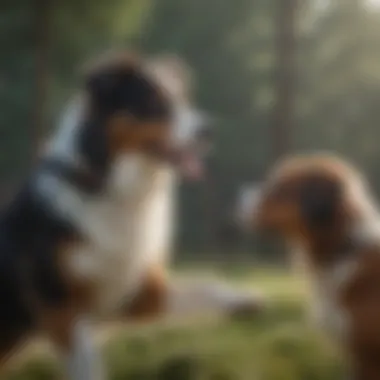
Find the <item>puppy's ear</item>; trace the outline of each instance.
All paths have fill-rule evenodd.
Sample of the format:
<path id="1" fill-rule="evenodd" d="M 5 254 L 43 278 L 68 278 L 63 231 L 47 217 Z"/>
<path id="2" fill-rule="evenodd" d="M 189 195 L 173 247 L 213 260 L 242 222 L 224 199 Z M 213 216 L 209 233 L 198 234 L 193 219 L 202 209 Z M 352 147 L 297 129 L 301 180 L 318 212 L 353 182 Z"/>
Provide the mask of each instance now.
<path id="1" fill-rule="evenodd" d="M 343 192 L 341 184 L 328 178 L 321 176 L 315 176 L 310 178 L 302 185 L 300 195 L 300 202 L 301 212 L 303 219 L 310 228 L 332 227 L 338 216 L 341 203 L 342 202 Z"/>

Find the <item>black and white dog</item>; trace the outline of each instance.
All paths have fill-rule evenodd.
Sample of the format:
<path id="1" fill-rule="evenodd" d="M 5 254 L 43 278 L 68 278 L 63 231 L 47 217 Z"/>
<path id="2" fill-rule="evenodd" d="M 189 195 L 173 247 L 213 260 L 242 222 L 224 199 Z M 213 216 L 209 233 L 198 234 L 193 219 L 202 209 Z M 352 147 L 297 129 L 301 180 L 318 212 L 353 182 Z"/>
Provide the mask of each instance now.
<path id="1" fill-rule="evenodd" d="M 174 225 L 173 202 L 177 169 L 182 168 L 187 174 L 198 175 L 200 171 L 200 143 L 207 134 L 202 118 L 191 106 L 188 91 L 189 80 L 183 65 L 172 59 L 145 60 L 123 52 L 112 56 L 108 56 L 90 68 L 84 77 L 84 82 L 74 100 L 69 104 L 57 132 L 49 142 L 40 164 L 27 183 L 7 208 L 1 218 L 0 235 L 0 358 L 2 363 L 34 331 L 44 332 L 60 351 L 65 361 L 68 378 L 72 380 L 95 380 L 106 378 L 91 340 L 90 323 L 93 318 L 120 317 L 141 318 L 178 308 L 177 301 L 186 302 L 178 289 L 171 289 L 165 275 Z M 224 309 L 256 304 L 255 300 L 224 292 L 199 290 L 195 293 L 210 307 Z"/>

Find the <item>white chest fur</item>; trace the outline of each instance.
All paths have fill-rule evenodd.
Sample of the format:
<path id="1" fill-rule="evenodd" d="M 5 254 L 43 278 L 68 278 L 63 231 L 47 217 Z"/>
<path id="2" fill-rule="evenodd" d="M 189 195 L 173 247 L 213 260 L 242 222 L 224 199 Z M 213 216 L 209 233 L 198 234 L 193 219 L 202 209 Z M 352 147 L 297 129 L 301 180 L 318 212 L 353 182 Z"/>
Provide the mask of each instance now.
<path id="1" fill-rule="evenodd" d="M 339 339 L 343 339 L 349 328 L 349 319 L 345 312 L 339 305 L 339 294 L 341 290 L 350 279 L 356 270 L 356 262 L 348 260 L 343 261 L 328 269 L 318 271 L 310 270 L 310 265 L 304 261 L 304 252 L 298 251 L 296 260 L 309 280 L 311 293 L 310 295 L 311 299 L 310 312 L 312 320 L 314 323 Z"/>
<path id="2" fill-rule="evenodd" d="M 338 303 L 339 287 L 340 279 L 336 278 L 334 273 L 325 272 L 317 275 L 315 281 L 313 288 L 311 310 L 311 315 L 315 323 L 329 333 L 340 337 L 344 336 L 348 328 L 348 321 L 344 312 L 341 308 Z"/>
<path id="3" fill-rule="evenodd" d="M 102 313 L 110 312 L 118 306 L 119 302 L 132 298 L 139 286 L 139 282 L 147 267 L 164 262 L 169 252 L 172 239 L 173 213 L 175 183 L 175 173 L 169 168 L 161 168 L 145 178 L 143 186 L 134 187 L 137 191 L 129 192 L 126 197 L 107 197 L 91 198 L 79 194 L 76 190 L 54 177 L 42 177 L 39 183 L 44 195 L 50 200 L 58 212 L 68 218 L 84 236 L 85 243 L 74 247 L 68 254 L 68 262 L 70 273 L 80 278 L 88 278 L 96 284 L 98 291 L 96 295 L 96 311 Z M 136 186 L 136 178 L 133 178 L 134 186 Z"/>

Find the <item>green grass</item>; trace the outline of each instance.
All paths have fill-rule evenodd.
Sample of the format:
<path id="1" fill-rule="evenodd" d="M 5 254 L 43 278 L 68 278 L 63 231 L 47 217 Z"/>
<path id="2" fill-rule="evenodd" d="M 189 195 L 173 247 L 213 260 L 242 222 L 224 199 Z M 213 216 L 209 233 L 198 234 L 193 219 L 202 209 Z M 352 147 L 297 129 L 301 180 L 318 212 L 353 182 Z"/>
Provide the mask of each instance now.
<path id="1" fill-rule="evenodd" d="M 124 330 L 103 349 L 112 380 L 286 380 L 337 380 L 341 375 L 341 367 L 338 355 L 331 344 L 319 333 L 305 323 L 303 294 L 305 284 L 279 270 L 270 269 L 251 272 L 247 270 L 229 268 L 228 273 L 230 280 L 245 286 L 253 286 L 263 290 L 272 300 L 270 307 L 263 315 L 253 320 L 240 320 L 184 326 L 162 326 L 145 328 L 133 331 Z M 7 380 L 50 380 L 61 379 L 56 363 L 40 357 L 28 360 L 21 368 L 13 370 Z"/>

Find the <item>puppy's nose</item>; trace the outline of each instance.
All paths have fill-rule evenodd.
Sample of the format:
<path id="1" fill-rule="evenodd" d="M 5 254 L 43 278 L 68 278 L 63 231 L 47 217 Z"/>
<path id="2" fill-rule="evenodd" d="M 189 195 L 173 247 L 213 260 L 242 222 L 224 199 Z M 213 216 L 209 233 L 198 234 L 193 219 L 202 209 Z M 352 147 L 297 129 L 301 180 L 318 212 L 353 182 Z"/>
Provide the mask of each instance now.
<path id="1" fill-rule="evenodd" d="M 248 184 L 243 186 L 242 186 L 237 196 L 235 210 L 235 216 L 234 221 L 243 229 L 250 228 L 252 224 L 256 219 L 261 199 L 262 199 L 262 189 L 260 185 L 256 184 Z"/>

